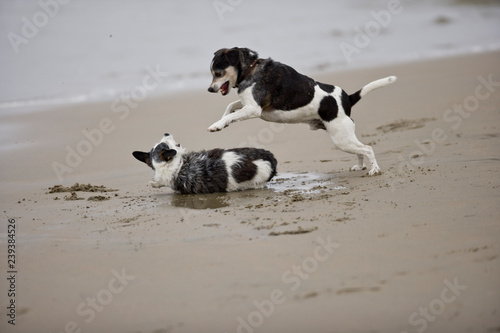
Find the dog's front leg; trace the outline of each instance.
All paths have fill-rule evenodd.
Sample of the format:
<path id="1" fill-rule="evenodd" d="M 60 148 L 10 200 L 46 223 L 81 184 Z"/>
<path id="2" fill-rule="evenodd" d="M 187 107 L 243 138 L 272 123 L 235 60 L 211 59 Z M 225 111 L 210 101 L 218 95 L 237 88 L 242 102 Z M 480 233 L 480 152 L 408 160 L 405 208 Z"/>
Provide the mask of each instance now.
<path id="1" fill-rule="evenodd" d="M 218 121 L 209 127 L 208 131 L 212 132 L 219 131 L 226 127 L 233 122 L 254 118 L 260 118 L 262 110 L 258 107 L 250 106 L 244 106 L 244 107 L 234 112 L 224 116 Z"/>
<path id="2" fill-rule="evenodd" d="M 237 100 L 237 101 L 230 103 L 227 107 L 223 115 L 223 117 L 224 117 L 234 112 L 239 109 L 243 108 L 243 104 L 242 104 L 241 100 Z"/>

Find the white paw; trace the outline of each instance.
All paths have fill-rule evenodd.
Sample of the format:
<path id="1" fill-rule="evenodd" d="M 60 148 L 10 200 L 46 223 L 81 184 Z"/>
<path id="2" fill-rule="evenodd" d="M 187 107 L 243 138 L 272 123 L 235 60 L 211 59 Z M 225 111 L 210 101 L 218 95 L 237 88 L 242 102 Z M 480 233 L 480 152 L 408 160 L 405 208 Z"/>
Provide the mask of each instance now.
<path id="1" fill-rule="evenodd" d="M 209 132 L 214 132 L 222 130 L 214 125 L 213 125 L 211 126 L 207 129 Z"/>
<path id="2" fill-rule="evenodd" d="M 153 188 L 161 188 L 166 186 L 158 182 L 154 181 L 151 181 L 149 182 Z"/>
<path id="3" fill-rule="evenodd" d="M 359 166 L 361 165 L 357 165 L 353 166 L 350 170 L 352 171 L 356 171 L 365 170 L 366 168 L 366 166 L 365 165 Z"/>
<path id="4" fill-rule="evenodd" d="M 377 165 L 376 167 L 372 167 L 368 173 L 369 176 L 379 175 L 382 174 L 382 173 L 379 167 Z"/>
<path id="5" fill-rule="evenodd" d="M 215 123 L 208 128 L 208 131 L 211 132 L 221 131 L 224 128 L 228 126 L 223 122 L 219 121 Z"/>

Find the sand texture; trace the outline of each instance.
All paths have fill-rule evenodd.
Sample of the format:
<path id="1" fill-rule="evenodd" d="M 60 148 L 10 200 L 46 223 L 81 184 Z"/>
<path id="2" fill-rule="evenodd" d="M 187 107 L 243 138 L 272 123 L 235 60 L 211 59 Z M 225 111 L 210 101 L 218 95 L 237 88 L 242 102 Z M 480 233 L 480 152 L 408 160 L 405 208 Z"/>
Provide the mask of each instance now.
<path id="1" fill-rule="evenodd" d="M 7 274 L 7 223 L 16 220 L 16 326 L 9 325 L 5 313 L 0 321 L 1 332 L 94 332 L 167 333 L 194 332 L 496 332 L 500 331 L 500 54 L 495 52 L 322 75 L 314 79 L 343 87 L 351 93 L 372 80 L 390 75 L 398 76 L 397 83 L 368 94 L 352 111 L 359 140 L 372 145 L 383 174 L 368 178 L 365 171 L 349 172 L 357 157 L 334 149 L 325 131 L 310 131 L 307 125 L 279 125 L 256 119 L 232 124 L 219 133 L 207 133 L 207 128 L 221 117 L 226 105 L 236 99 L 235 91 L 225 98 L 203 90 L 150 99 L 117 110 L 111 102 L 73 105 L 37 111 L 23 110 L 0 116 L 0 123 L 19 129 L 5 137 L 0 151 L 2 244 L 0 254 L 4 278 Z M 148 151 L 168 131 L 189 150 L 245 146 L 266 147 L 278 158 L 278 174 L 265 189 L 205 195 L 179 195 L 166 188 L 156 189 L 148 185 L 153 172 L 130 155 L 134 150 Z M 8 280 L 2 279 L 0 305 L 6 312 Z M 53 166 L 66 166 L 59 179 Z M 79 150 L 87 156 L 70 154 Z"/>

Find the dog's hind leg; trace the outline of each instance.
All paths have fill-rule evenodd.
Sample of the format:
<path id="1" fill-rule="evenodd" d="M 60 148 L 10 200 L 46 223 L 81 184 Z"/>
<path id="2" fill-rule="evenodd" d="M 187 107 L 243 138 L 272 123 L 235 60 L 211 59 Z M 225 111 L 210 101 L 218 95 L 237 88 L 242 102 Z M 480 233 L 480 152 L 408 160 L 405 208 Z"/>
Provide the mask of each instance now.
<path id="1" fill-rule="evenodd" d="M 366 166 L 364 164 L 364 155 L 362 154 L 357 154 L 358 160 L 358 164 L 352 167 L 351 170 L 353 171 L 357 171 L 366 169 Z"/>
<path id="2" fill-rule="evenodd" d="M 373 150 L 370 146 L 362 144 L 357 138 L 355 134 L 355 124 L 348 116 L 340 116 L 331 121 L 324 121 L 324 124 L 335 146 L 339 149 L 348 153 L 356 154 L 358 158 L 358 164 L 351 168 L 353 171 L 366 169 L 363 162 L 365 156 L 370 161 L 371 167 L 368 173 L 370 176 L 382 173 L 381 172 L 375 157 Z"/>

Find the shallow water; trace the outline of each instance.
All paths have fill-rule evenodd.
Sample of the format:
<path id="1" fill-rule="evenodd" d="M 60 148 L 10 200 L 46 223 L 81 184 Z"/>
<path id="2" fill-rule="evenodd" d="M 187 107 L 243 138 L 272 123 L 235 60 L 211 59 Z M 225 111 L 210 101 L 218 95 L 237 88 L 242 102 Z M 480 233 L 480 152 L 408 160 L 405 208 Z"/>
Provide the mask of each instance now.
<path id="1" fill-rule="evenodd" d="M 229 196 L 225 193 L 213 193 L 211 194 L 189 194 L 185 195 L 177 194 L 173 194 L 168 202 L 168 204 L 175 207 L 184 208 L 196 209 L 200 210 L 207 209 L 215 209 L 230 206 L 230 200 Z"/>
<path id="2" fill-rule="evenodd" d="M 275 192 L 283 193 L 289 191 L 295 191 L 304 194 L 308 194 L 319 193 L 326 188 L 326 185 L 332 186 L 332 175 L 328 174 L 305 172 L 307 173 L 281 173 L 270 182 L 268 183 L 267 187 Z M 346 189 L 342 186 L 336 186 L 335 189 Z"/>
<path id="3" fill-rule="evenodd" d="M 119 97 L 142 100 L 144 93 L 148 96 L 168 92 L 197 89 L 205 91 L 211 80 L 209 65 L 214 52 L 221 47 L 248 47 L 258 51 L 262 58 L 269 57 L 287 64 L 306 74 L 390 63 L 499 49 L 500 13 L 500 2 L 442 0 L 430 1 L 402 0 L 395 14 L 387 16 L 388 0 L 360 1 L 334 1 L 322 0 L 300 1 L 234 1 L 227 13 L 219 13 L 214 5 L 215 1 L 133 1 L 129 0 L 85 1 L 72 1 L 60 6 L 55 14 L 48 16 L 37 0 L 1 1 L 0 6 L 0 32 L 5 38 L 0 39 L 0 114 L 8 113 L 10 108 L 49 107 L 53 105 L 101 100 L 110 101 Z M 31 32 L 26 23 L 32 23 L 34 17 L 48 18 Z M 10 33 L 25 39 L 18 46 L 7 37 Z M 151 78 L 151 71 L 158 74 Z"/>
<path id="4" fill-rule="evenodd" d="M 281 200 L 278 198 L 271 199 L 276 194 L 302 194 L 311 195 L 318 194 L 327 190 L 346 190 L 345 186 L 334 185 L 334 180 L 332 174 L 314 173 L 305 172 L 303 173 L 281 173 L 272 180 L 262 189 L 252 189 L 243 191 L 226 193 L 198 194 L 190 194 L 186 195 L 178 194 L 168 194 L 162 200 L 169 206 L 199 210 L 223 208 L 236 205 L 240 206 L 251 203 L 255 204 L 258 200 Z"/>

